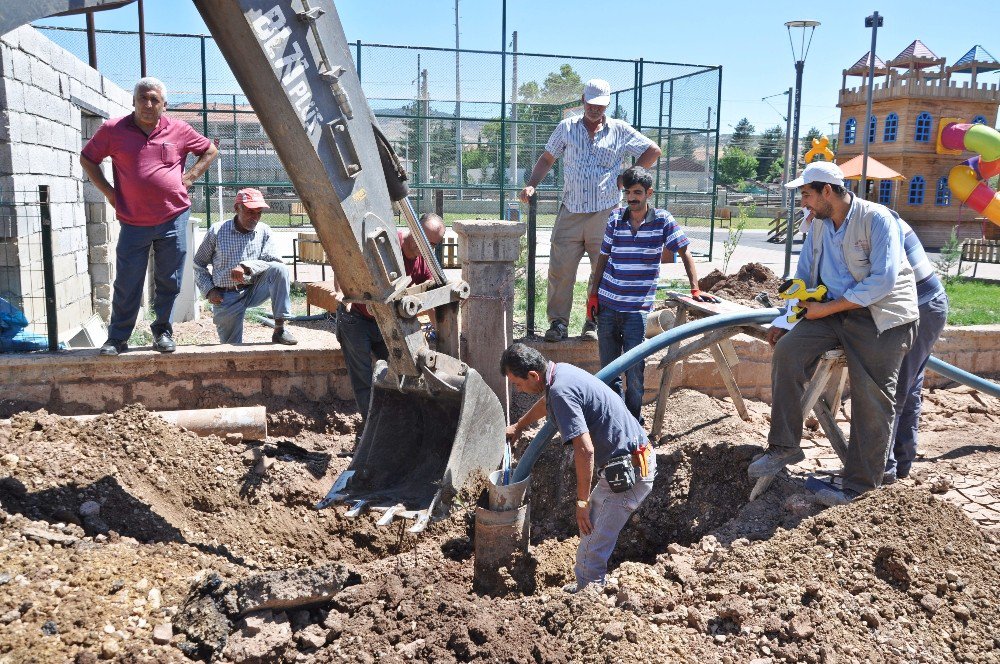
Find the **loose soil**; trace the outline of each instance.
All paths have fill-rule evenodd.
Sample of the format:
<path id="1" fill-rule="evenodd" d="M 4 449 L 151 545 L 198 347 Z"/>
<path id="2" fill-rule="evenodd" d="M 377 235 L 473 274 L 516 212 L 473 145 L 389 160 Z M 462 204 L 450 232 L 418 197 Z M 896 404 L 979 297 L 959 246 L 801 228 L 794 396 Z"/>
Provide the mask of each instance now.
<path id="1" fill-rule="evenodd" d="M 821 508 L 802 491 L 803 469 L 796 468 L 751 505 L 745 467 L 765 441 L 768 407 L 750 401 L 751 422 L 739 420 L 730 402 L 682 389 L 670 397 L 664 436 L 657 444 L 658 473 L 653 493 L 621 534 L 607 587 L 566 594 L 578 538 L 573 518 L 574 483 L 570 450 L 553 443 L 540 458 L 531 483 L 531 551 L 512 572 L 508 592 L 493 596 L 473 592 L 472 500 L 416 538 L 404 532 L 402 522 L 380 529 L 371 517 L 345 518 L 341 507 L 316 512 L 313 507 L 349 462 L 336 454 L 353 446 L 357 416 L 336 412 L 275 413 L 287 428 L 263 442 L 198 438 L 132 406 L 83 425 L 40 412 L 18 414 L 0 432 L 0 662 L 188 661 L 259 662 L 327 661 L 684 662 L 1000 662 L 998 529 L 967 503 L 991 510 L 1000 499 L 995 470 L 1000 462 L 1000 401 L 959 389 L 927 392 L 922 452 L 910 480 L 880 489 L 844 507 Z M 320 604 L 240 615 L 231 605 L 211 613 L 205 598 L 223 598 L 242 579 L 273 570 L 308 568 L 332 562 L 351 571 L 343 589 Z M 810 451 L 827 449 L 821 433 L 809 431 Z"/>
<path id="2" fill-rule="evenodd" d="M 699 280 L 699 289 L 751 307 L 759 308 L 766 306 L 755 298 L 761 293 L 766 293 L 773 305 L 778 306 L 779 301 L 777 293 L 782 281 L 778 276 L 765 265 L 758 263 L 749 263 L 742 266 L 736 274 L 726 275 L 717 268 Z"/>

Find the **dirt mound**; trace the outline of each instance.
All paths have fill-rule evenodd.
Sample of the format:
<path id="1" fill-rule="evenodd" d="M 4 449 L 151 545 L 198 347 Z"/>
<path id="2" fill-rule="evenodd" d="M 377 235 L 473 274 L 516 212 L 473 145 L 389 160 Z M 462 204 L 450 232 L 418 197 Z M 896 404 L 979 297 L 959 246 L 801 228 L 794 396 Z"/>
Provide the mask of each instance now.
<path id="1" fill-rule="evenodd" d="M 621 534 L 608 585 L 570 596 L 559 588 L 571 579 L 577 539 L 572 506 L 575 480 L 566 447 L 553 443 L 543 454 L 532 476 L 532 541 L 525 567 L 534 577 L 534 594 L 493 597 L 473 592 L 472 504 L 468 495 L 455 515 L 414 539 L 399 525 L 379 529 L 372 518 L 345 519 L 340 508 L 315 512 L 312 506 L 347 462 L 335 453 L 353 442 L 352 420 L 335 415 L 291 438 L 235 446 L 216 438 L 195 438 L 134 406 L 83 425 L 42 413 L 20 414 L 0 434 L 0 661 L 177 661 L 280 662 L 303 661 L 769 661 L 996 661 L 1000 566 L 996 540 L 940 494 L 930 476 L 966 487 L 948 472 L 983 466 L 984 482 L 993 481 L 998 453 L 980 448 L 1000 442 L 993 415 L 998 405 L 957 389 L 928 393 L 928 431 L 921 443 L 930 456 L 917 462 L 913 475 L 929 478 L 877 491 L 847 506 L 823 510 L 802 493 L 801 478 L 780 478 L 762 498 L 749 505 L 746 465 L 765 440 L 767 405 L 749 401 L 750 423 L 735 417 L 731 403 L 681 389 L 669 401 L 664 437 L 657 442 L 658 475 L 654 491 Z M 331 589 L 321 574 L 307 587 L 288 590 L 288 576 L 312 579 L 309 570 L 334 570 L 340 584 Z M 975 449 L 960 440 L 959 432 L 977 431 Z M 272 575 L 287 586 L 268 585 Z"/>
<path id="2" fill-rule="evenodd" d="M 774 304 L 778 303 L 777 292 L 782 280 L 767 267 L 759 263 L 749 263 L 742 266 L 736 274 L 726 275 L 717 269 L 711 272 L 699 280 L 699 289 L 753 307 L 763 307 L 754 299 L 760 292 L 765 292 Z"/>

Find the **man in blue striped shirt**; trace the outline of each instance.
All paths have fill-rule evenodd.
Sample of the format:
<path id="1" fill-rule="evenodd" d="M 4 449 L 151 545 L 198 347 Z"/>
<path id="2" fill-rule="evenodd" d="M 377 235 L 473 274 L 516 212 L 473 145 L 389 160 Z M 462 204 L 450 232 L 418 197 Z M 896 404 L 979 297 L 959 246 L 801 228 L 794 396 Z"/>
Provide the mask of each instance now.
<path id="1" fill-rule="evenodd" d="M 621 177 L 628 207 L 612 210 L 608 220 L 588 300 L 588 317 L 597 319 L 601 366 L 605 366 L 644 341 L 647 316 L 654 302 L 660 263 L 666 250 L 680 255 L 691 286 L 692 297 L 699 301 L 718 302 L 713 296 L 701 294 L 697 286 L 697 274 L 693 259 L 687 249 L 689 241 L 668 211 L 651 207 L 649 202 L 653 192 L 653 178 L 645 168 L 633 167 L 624 171 Z M 623 392 L 621 375 L 610 384 L 623 398 L 628 409 L 640 422 L 644 379 L 644 363 L 639 362 L 626 372 L 626 388 Z"/>
<path id="2" fill-rule="evenodd" d="M 584 253 L 588 254 L 591 264 L 590 289 L 596 282 L 596 266 L 604 228 L 611 210 L 618 206 L 621 198 L 619 176 L 625 154 L 638 158 L 635 163 L 646 168 L 653 166 L 662 154 L 660 148 L 626 122 L 606 117 L 605 112 L 611 100 L 610 83 L 593 78 L 585 84 L 582 97 L 584 116 L 565 119 L 557 126 L 532 171 L 519 198 L 525 204 L 558 158 L 563 157 L 564 183 L 563 198 L 552 233 L 548 275 L 547 314 L 551 327 L 545 334 L 546 341 L 557 342 L 567 337 L 577 270 Z M 588 320 L 584 325 L 582 337 L 597 339 L 595 322 Z"/>

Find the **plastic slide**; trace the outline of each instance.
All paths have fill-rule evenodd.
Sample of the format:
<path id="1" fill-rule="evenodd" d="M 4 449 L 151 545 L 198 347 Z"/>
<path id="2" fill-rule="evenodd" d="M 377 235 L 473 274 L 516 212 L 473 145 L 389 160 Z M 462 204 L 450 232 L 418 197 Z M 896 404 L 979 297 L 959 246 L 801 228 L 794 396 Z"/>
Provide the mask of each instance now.
<path id="1" fill-rule="evenodd" d="M 949 174 L 948 183 L 952 193 L 964 203 L 984 216 L 995 224 L 1000 225 L 1000 194 L 989 187 L 985 180 L 1000 174 L 1000 134 L 997 130 L 982 124 L 949 123 L 941 130 L 940 143 L 948 150 L 966 150 L 978 153 L 976 156 L 952 168 Z"/>

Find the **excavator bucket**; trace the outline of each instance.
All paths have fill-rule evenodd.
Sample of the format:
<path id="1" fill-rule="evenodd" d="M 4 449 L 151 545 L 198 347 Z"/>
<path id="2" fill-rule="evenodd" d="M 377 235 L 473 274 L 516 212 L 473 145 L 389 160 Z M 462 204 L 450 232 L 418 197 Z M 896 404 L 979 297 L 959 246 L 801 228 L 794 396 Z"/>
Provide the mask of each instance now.
<path id="1" fill-rule="evenodd" d="M 347 515 L 356 516 L 370 509 L 385 512 L 379 523 L 384 526 L 397 517 L 416 520 L 410 532 L 420 532 L 433 517 L 445 515 L 456 496 L 465 488 L 472 488 L 478 478 L 485 478 L 499 466 L 503 453 L 505 437 L 505 417 L 498 398 L 476 370 L 469 368 L 455 382 L 461 385 L 432 391 L 426 389 L 402 390 L 390 380 L 385 362 L 378 362 L 376 368 L 369 413 L 363 434 L 349 467 L 336 481 L 326 498 L 316 506 L 320 509 L 338 502 L 352 503 Z"/>

